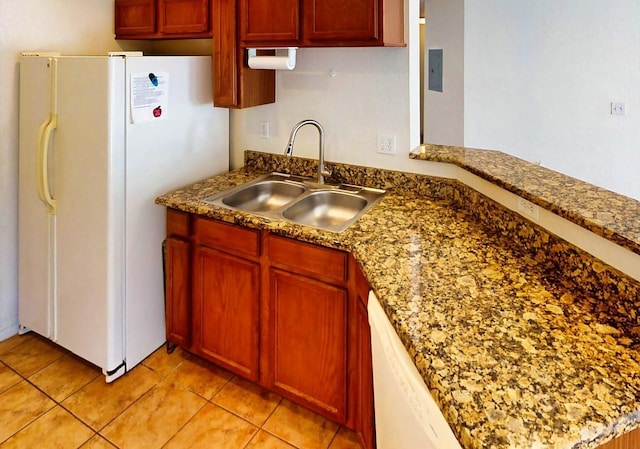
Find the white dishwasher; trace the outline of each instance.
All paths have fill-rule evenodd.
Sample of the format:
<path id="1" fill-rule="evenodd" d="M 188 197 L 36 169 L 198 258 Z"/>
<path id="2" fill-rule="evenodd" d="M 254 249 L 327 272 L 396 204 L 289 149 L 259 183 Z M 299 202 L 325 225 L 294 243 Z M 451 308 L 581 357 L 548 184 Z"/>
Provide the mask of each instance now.
<path id="1" fill-rule="evenodd" d="M 368 313 L 371 333 L 373 368 L 375 416 L 377 449 L 461 449 L 460 445 L 430 393 L 427 387 L 373 292 L 369 292 Z"/>

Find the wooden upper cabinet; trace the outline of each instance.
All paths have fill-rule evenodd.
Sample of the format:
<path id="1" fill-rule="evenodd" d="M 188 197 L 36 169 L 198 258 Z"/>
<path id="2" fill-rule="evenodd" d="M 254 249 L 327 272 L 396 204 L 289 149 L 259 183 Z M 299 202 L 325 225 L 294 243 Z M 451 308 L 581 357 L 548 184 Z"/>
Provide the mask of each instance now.
<path id="1" fill-rule="evenodd" d="M 306 38 L 311 41 L 357 41 L 378 40 L 379 35 L 382 31 L 378 19 L 381 12 L 379 8 L 382 4 L 377 0 L 353 0 L 349 1 L 339 0 L 305 0 L 304 15 L 303 19 Z"/>
<path id="2" fill-rule="evenodd" d="M 404 46 L 404 2 L 400 0 L 281 0 L 276 8 L 270 0 L 241 0 L 239 15 L 241 44 L 248 47 L 253 45 L 257 47 L 274 46 L 324 47 L 337 46 Z"/>
<path id="3" fill-rule="evenodd" d="M 210 0 L 115 0 L 115 34 L 117 39 L 160 39 L 183 38 L 207 38 L 212 36 L 211 27 L 211 15 Z"/>
<path id="4" fill-rule="evenodd" d="M 177 34 L 206 33 L 210 31 L 210 25 L 209 0 L 159 0 L 158 5 L 158 29 L 161 34 Z"/>
<path id="5" fill-rule="evenodd" d="M 246 51 L 239 44 L 237 24 L 238 20 L 238 9 L 235 0 L 212 0 L 213 18 L 213 82 L 214 106 L 234 108 L 242 108 L 271 103 L 275 102 L 275 72 L 271 70 L 251 70 L 246 63 Z"/>
<path id="6" fill-rule="evenodd" d="M 239 11 L 241 15 L 240 20 L 240 38 L 242 42 L 259 42 L 263 41 L 282 42 L 284 41 L 293 42 L 300 40 L 300 15 L 299 0 L 281 0 L 277 2 L 275 7 L 273 0 L 241 0 Z"/>
<path id="7" fill-rule="evenodd" d="M 115 0 L 115 31 L 116 37 L 127 36 L 137 38 L 156 33 L 156 0 Z"/>

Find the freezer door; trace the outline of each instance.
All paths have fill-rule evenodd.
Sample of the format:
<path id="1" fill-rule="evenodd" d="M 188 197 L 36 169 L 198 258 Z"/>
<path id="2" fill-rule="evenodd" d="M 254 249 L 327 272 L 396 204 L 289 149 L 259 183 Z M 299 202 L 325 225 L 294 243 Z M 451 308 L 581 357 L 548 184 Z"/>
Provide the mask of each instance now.
<path id="1" fill-rule="evenodd" d="M 30 329 L 48 338 L 52 338 L 55 294 L 54 258 L 55 250 L 55 216 L 48 213 L 48 208 L 41 200 L 38 186 L 42 171 L 40 164 L 42 139 L 45 128 L 51 119 L 52 105 L 52 64 L 50 58 L 32 57 L 24 57 L 20 59 L 19 160 L 18 246 L 19 250 L 18 270 L 19 320 L 20 326 Z M 53 151 L 55 137 L 50 142 L 49 150 Z"/>
<path id="2" fill-rule="evenodd" d="M 63 57 L 58 60 L 58 128 L 56 136 L 54 196 L 57 202 L 57 248 L 56 259 L 57 289 L 55 342 L 108 371 L 120 365 L 123 360 L 123 316 L 124 190 L 124 99 L 122 93 L 124 82 L 124 63 L 122 58 L 94 57 Z"/>

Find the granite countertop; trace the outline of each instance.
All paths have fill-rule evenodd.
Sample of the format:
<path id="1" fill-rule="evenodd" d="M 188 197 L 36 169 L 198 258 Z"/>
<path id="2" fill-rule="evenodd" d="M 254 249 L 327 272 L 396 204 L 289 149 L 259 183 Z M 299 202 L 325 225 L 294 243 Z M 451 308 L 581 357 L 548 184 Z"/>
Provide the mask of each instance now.
<path id="1" fill-rule="evenodd" d="M 264 164 L 255 164 L 199 182 L 157 198 L 157 204 L 352 252 L 360 265 L 387 314 L 463 448 L 593 448 L 640 425 L 640 329 L 615 315 L 627 315 L 627 310 L 599 306 L 591 293 L 550 270 L 544 262 L 528 255 L 513 239 L 492 230 L 465 208 L 445 195 L 427 196 L 415 189 L 407 189 L 408 182 L 399 183 L 371 210 L 347 230 L 338 234 L 276 220 L 271 220 L 206 204 L 200 199 L 255 178 L 267 168 Z"/>
<path id="2" fill-rule="evenodd" d="M 499 151 L 426 144 L 409 156 L 415 159 L 455 164 L 485 179 L 599 235 L 640 255 L 640 201 L 613 192 Z"/>

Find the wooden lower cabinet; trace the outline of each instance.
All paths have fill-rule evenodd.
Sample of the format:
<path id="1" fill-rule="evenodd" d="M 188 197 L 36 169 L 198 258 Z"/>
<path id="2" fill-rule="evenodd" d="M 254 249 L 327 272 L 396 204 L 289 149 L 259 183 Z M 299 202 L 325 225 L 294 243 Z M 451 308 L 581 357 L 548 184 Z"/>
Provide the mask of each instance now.
<path id="1" fill-rule="evenodd" d="M 193 280 L 193 338 L 195 349 L 199 354 L 231 371 L 251 380 L 257 381 L 259 377 L 258 365 L 259 361 L 259 291 L 260 269 L 258 263 L 220 252 L 202 245 L 196 248 L 195 253 Z"/>
<path id="2" fill-rule="evenodd" d="M 191 325 L 190 260 L 190 246 L 189 242 L 176 238 L 168 237 L 166 242 L 165 253 L 165 270 L 172 275 L 167 277 L 165 288 L 167 298 L 166 307 L 166 334 L 168 342 L 184 347 L 189 347 L 191 343 Z"/>
<path id="3" fill-rule="evenodd" d="M 356 298 L 354 310 L 355 317 L 351 320 L 353 324 L 352 328 L 354 333 L 351 339 L 357 343 L 356 355 L 358 366 L 356 370 L 357 375 L 356 388 L 357 399 L 354 401 L 357 408 L 353 415 L 359 420 L 354 425 L 358 430 L 362 439 L 363 447 L 368 449 L 376 447 L 375 434 L 374 401 L 373 370 L 372 363 L 371 332 L 369 323 L 367 306 L 370 287 L 363 273 L 356 267 L 355 272 L 355 294 Z M 355 260 L 352 265 L 356 265 Z"/>
<path id="4" fill-rule="evenodd" d="M 184 348 L 189 348 L 191 344 L 191 257 L 190 228 L 191 218 L 189 214 L 169 209 L 167 209 L 167 224 L 166 228 L 167 236 L 164 252 L 165 288 L 165 317 L 167 342 L 173 345 L 178 345 Z"/>
<path id="5" fill-rule="evenodd" d="M 366 309 L 368 286 L 354 259 L 344 252 L 169 209 L 167 213 L 166 276 L 166 316 L 168 341 L 321 414 L 359 433 L 365 449 L 374 448 L 373 423 L 373 399 L 370 337 Z"/>
<path id="6" fill-rule="evenodd" d="M 297 399 L 305 405 L 339 422 L 346 422 L 347 396 L 347 309 L 348 293 L 346 289 L 317 281 L 307 277 L 272 268 L 270 272 L 269 325 L 271 340 L 268 346 L 270 370 L 269 386 L 275 391 L 289 398 Z"/>

